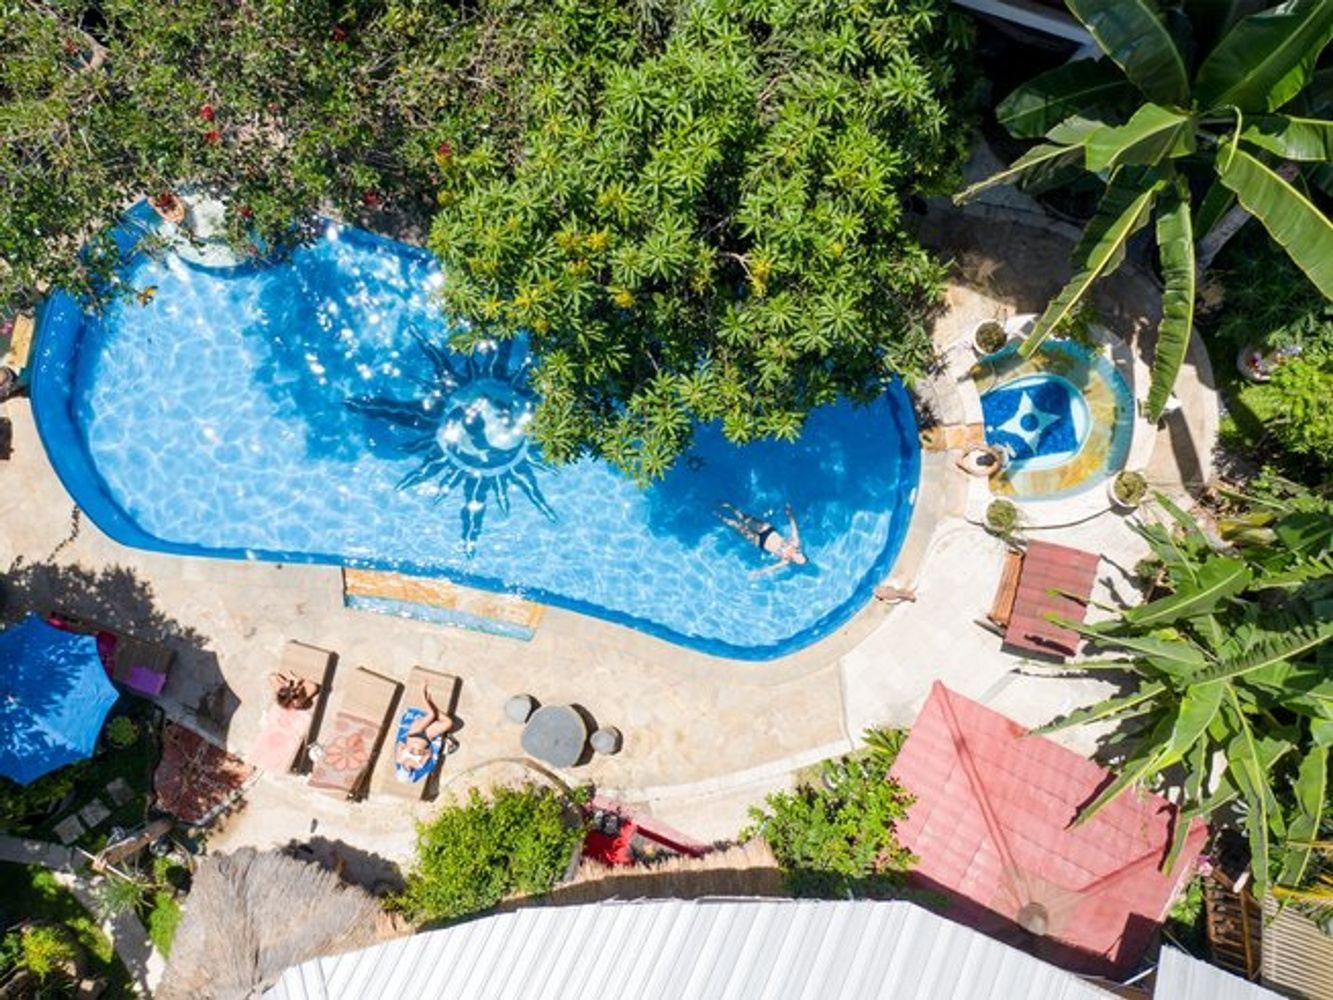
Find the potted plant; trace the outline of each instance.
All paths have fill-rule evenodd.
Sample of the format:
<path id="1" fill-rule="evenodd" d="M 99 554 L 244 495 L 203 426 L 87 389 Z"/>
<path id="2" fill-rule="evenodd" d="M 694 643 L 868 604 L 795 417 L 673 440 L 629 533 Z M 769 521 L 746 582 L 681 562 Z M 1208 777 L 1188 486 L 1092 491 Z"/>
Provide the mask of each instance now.
<path id="1" fill-rule="evenodd" d="M 1016 505 L 1009 500 L 1001 499 L 996 499 L 989 504 L 985 513 L 985 526 L 988 531 L 1001 538 L 1009 538 L 1018 527 L 1019 519 L 1019 511 Z"/>
<path id="2" fill-rule="evenodd" d="M 108 722 L 104 731 L 104 736 L 108 744 L 115 749 L 126 749 L 134 745 L 139 740 L 139 727 L 135 721 L 126 716 L 117 716 Z"/>
<path id="3" fill-rule="evenodd" d="M 1108 494 L 1113 504 L 1124 509 L 1132 510 L 1138 507 L 1147 495 L 1148 485 L 1146 478 L 1138 471 L 1122 470 L 1108 483 Z"/>
<path id="4" fill-rule="evenodd" d="M 988 320 L 979 324 L 974 331 L 973 338 L 974 349 L 982 356 L 992 354 L 1000 350 L 1007 344 L 1009 336 L 1003 324 L 996 320 Z"/>

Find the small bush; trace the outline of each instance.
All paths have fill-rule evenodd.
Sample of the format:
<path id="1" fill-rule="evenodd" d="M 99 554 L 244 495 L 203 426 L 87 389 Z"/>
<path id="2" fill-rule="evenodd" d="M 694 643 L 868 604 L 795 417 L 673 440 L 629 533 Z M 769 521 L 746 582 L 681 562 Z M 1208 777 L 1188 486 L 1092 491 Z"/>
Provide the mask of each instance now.
<path id="1" fill-rule="evenodd" d="M 29 828 L 28 817 L 37 816 L 52 809 L 73 790 L 80 763 L 63 767 L 40 778 L 25 787 L 4 778 L 0 778 L 0 830 L 24 832 Z"/>
<path id="2" fill-rule="evenodd" d="M 985 518 L 985 525 L 988 530 L 1001 537 L 1009 537 L 1018 527 L 1019 515 L 1018 508 L 1012 502 L 1002 499 L 998 499 L 991 502 L 986 509 Z"/>
<path id="3" fill-rule="evenodd" d="M 1002 324 L 996 321 L 987 321 L 979 325 L 974 335 L 974 340 L 978 349 L 985 354 L 995 353 L 1003 348 L 1008 340 L 1008 336 Z"/>
<path id="4" fill-rule="evenodd" d="M 1148 484 L 1144 476 L 1140 473 L 1128 470 L 1119 472 L 1114 478 L 1112 487 L 1115 498 L 1121 504 L 1128 507 L 1133 507 L 1141 503 L 1147 493 Z"/>
<path id="5" fill-rule="evenodd" d="M 97 888 L 98 905 L 104 916 L 117 916 L 129 913 L 137 913 L 143 906 L 147 897 L 148 887 L 136 877 L 127 878 L 116 874 L 107 874 Z"/>
<path id="6" fill-rule="evenodd" d="M 540 894 L 549 891 L 564 873 L 584 830 L 571 822 L 567 801 L 550 789 L 528 785 L 521 789 L 497 788 L 487 801 L 474 788 L 464 803 L 447 805 L 433 820 L 418 825 L 416 861 L 396 906 L 419 920 L 447 920 L 488 909 L 513 893 Z"/>
<path id="7" fill-rule="evenodd" d="M 164 955 L 169 956 L 177 927 L 181 918 L 181 909 L 171 892 L 159 889 L 153 893 L 147 924 L 148 935 L 154 946 Z"/>
<path id="8" fill-rule="evenodd" d="M 133 746 L 139 738 L 139 727 L 133 720 L 125 716 L 117 716 L 109 721 L 102 732 L 107 742 L 112 748 L 123 749 Z"/>
<path id="9" fill-rule="evenodd" d="M 802 783 L 792 792 L 768 795 L 765 808 L 750 809 L 754 825 L 741 833 L 742 840 L 761 835 L 774 853 L 791 892 L 797 896 L 820 898 L 845 898 L 850 895 L 880 899 L 895 894 L 915 858 L 895 840 L 894 824 L 905 816 L 913 798 L 887 775 L 906 735 L 903 731 L 872 730 L 866 734 L 867 748 L 859 754 L 823 763 L 818 784 Z"/>
<path id="10" fill-rule="evenodd" d="M 52 925 L 38 925 L 27 928 L 22 932 L 20 965 L 42 980 L 77 958 L 77 949 L 63 928 Z"/>

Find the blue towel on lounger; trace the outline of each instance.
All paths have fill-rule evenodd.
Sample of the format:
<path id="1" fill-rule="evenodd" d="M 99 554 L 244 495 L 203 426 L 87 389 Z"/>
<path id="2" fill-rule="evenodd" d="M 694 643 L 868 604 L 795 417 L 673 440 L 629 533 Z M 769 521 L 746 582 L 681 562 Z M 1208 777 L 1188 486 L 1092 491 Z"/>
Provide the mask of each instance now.
<path id="1" fill-rule="evenodd" d="M 430 756 L 418 769 L 410 770 L 398 762 L 396 758 L 397 745 L 403 743 L 413 722 L 426 715 L 426 710 L 414 706 L 406 709 L 402 714 L 398 728 L 395 743 L 395 775 L 398 781 L 410 784 L 417 783 L 429 775 L 435 768 L 440 758 L 444 740 L 444 736 L 439 736 L 430 741 Z"/>

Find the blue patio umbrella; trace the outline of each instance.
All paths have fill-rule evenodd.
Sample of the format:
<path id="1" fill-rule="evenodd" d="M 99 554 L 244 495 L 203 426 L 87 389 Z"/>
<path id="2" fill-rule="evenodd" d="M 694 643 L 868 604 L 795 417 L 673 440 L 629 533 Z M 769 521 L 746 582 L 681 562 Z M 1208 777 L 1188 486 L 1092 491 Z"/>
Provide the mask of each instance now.
<path id="1" fill-rule="evenodd" d="M 119 695 L 106 676 L 93 636 L 72 633 L 55 628 L 32 614 L 22 622 L 0 634 L 0 774 L 24 785 L 53 770 L 91 755 L 106 716 Z"/>

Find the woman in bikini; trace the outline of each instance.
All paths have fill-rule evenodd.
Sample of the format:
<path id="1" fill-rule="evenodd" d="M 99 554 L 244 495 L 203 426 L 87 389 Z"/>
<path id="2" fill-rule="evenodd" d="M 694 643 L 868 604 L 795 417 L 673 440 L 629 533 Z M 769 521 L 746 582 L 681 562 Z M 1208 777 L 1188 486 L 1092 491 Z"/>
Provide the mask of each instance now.
<path id="1" fill-rule="evenodd" d="M 395 762 L 405 771 L 415 773 L 429 763 L 434 755 L 433 745 L 437 739 L 444 737 L 456 725 L 453 717 L 442 713 L 431 698 L 428 686 L 423 685 L 423 701 L 429 710 L 411 722 L 406 733 L 397 743 L 395 749 Z"/>
<path id="2" fill-rule="evenodd" d="M 274 693 L 275 700 L 280 707 L 295 711 L 303 711 L 313 707 L 321 686 L 315 681 L 279 672 L 269 674 L 270 685 Z"/>
<path id="3" fill-rule="evenodd" d="M 772 524 L 748 514 L 729 503 L 721 503 L 719 517 L 723 523 L 734 529 L 756 545 L 762 551 L 776 557 L 779 562 L 751 574 L 755 576 L 777 571 L 790 564 L 803 565 L 808 561 L 802 550 L 799 532 L 790 503 L 784 506 L 790 529 L 790 538 L 783 536 Z"/>

